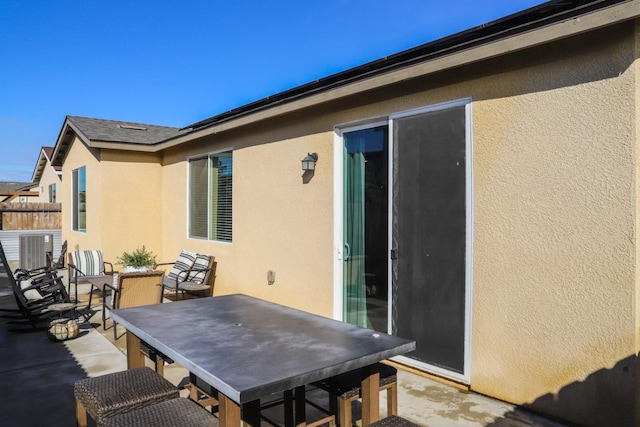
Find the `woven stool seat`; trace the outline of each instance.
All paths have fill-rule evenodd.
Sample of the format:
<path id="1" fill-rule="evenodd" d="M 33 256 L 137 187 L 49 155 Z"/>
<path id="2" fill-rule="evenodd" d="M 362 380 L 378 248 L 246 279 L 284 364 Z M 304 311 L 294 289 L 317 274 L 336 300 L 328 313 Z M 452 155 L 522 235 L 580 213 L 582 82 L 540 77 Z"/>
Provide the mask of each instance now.
<path id="1" fill-rule="evenodd" d="M 110 417 L 144 407 L 148 405 L 179 397 L 179 389 L 148 367 L 143 367 L 85 379 L 77 381 L 74 385 L 74 393 L 77 403 L 77 412 L 78 422 L 80 426 L 86 425 L 86 411 L 95 419 L 97 425 L 101 425 L 104 420 Z"/>
<path id="2" fill-rule="evenodd" d="M 352 402 L 361 397 L 361 386 L 362 382 L 369 374 L 369 368 L 362 368 L 312 383 L 315 386 L 326 391 L 330 394 L 330 412 L 334 415 L 339 414 L 339 425 L 342 427 L 350 427 L 352 424 Z M 373 366 L 380 374 L 380 381 L 379 391 L 387 390 L 387 415 L 397 415 L 397 369 L 383 363 L 377 363 Z"/>
<path id="3" fill-rule="evenodd" d="M 385 418 L 374 423 L 370 424 L 370 427 L 419 427 L 419 425 L 398 416 L 394 415 Z"/>
<path id="4" fill-rule="evenodd" d="M 313 383 L 316 386 L 342 399 L 347 399 L 360 396 L 362 380 L 368 375 L 368 371 L 358 369 Z M 380 371 L 380 386 L 381 388 L 387 385 L 397 382 L 397 369 L 391 366 L 382 363 L 378 363 L 374 366 Z"/>
<path id="5" fill-rule="evenodd" d="M 109 418 L 105 419 L 101 426 L 106 427 L 174 427 L 178 426 L 201 427 L 209 427 L 218 426 L 218 419 L 213 415 L 196 403 L 186 398 L 177 398 L 148 406 Z"/>

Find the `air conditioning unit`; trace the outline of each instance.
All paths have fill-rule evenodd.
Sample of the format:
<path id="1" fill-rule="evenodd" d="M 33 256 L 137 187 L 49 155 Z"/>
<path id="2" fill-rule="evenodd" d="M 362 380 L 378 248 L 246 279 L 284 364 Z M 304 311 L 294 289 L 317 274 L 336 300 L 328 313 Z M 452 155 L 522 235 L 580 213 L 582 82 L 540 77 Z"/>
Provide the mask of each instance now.
<path id="1" fill-rule="evenodd" d="M 20 236 L 19 256 L 20 268 L 29 269 L 33 269 L 45 266 L 48 266 L 48 254 L 51 255 L 53 251 L 53 234 L 25 234 Z"/>

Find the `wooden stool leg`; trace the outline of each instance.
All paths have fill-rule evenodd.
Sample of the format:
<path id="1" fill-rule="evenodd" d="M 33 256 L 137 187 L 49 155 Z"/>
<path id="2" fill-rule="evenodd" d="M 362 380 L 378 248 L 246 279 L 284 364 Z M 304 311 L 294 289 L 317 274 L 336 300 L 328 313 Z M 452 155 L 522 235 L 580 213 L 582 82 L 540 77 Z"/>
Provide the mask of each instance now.
<path id="1" fill-rule="evenodd" d="M 397 387 L 397 383 L 393 383 L 387 389 L 387 416 L 398 415 L 398 403 L 397 392 L 398 388 Z"/>
<path id="2" fill-rule="evenodd" d="M 77 400 L 76 401 L 76 414 L 77 426 L 80 427 L 87 427 L 87 413 L 83 405 Z"/>
<path id="3" fill-rule="evenodd" d="M 339 399 L 340 403 L 339 416 L 340 421 L 339 422 L 340 427 L 352 427 L 352 399 Z"/>

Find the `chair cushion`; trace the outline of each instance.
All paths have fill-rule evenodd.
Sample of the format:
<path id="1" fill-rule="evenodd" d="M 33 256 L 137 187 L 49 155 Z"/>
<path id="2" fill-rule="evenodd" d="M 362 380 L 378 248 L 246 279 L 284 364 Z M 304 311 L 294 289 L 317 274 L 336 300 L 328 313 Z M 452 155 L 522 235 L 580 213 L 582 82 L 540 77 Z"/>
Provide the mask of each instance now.
<path id="1" fill-rule="evenodd" d="M 380 420 L 371 424 L 370 427 L 419 427 L 419 425 L 398 416 L 393 415 L 386 418 Z"/>
<path id="2" fill-rule="evenodd" d="M 195 268 L 205 269 L 209 268 L 209 266 L 211 259 L 210 255 L 202 254 L 198 254 L 195 259 L 193 266 Z M 207 271 L 192 271 L 187 279 L 187 281 L 199 284 L 203 283 L 207 273 Z"/>
<path id="3" fill-rule="evenodd" d="M 37 289 L 31 289 L 23 292 L 23 294 L 27 299 L 32 301 L 37 300 L 43 299 L 43 296 L 39 293 Z M 32 280 L 30 279 L 20 280 L 20 288 L 24 290 L 32 285 Z"/>
<path id="4" fill-rule="evenodd" d="M 177 426 L 204 427 L 215 427 L 219 426 L 218 419 L 204 408 L 191 400 L 187 398 L 182 397 L 146 406 L 132 411 L 107 418 L 100 424 L 104 427 L 122 427 L 126 426 L 145 427 L 173 427 Z"/>
<path id="5" fill-rule="evenodd" d="M 74 382 L 74 396 L 99 425 L 107 418 L 156 403 L 179 397 L 179 391 L 177 387 L 148 367 L 142 367 L 84 379 Z"/>
<path id="6" fill-rule="evenodd" d="M 72 251 L 71 253 L 72 261 L 78 271 L 87 276 L 99 276 L 105 274 L 103 256 L 102 251 L 98 250 L 86 250 L 84 251 Z"/>
<path id="7" fill-rule="evenodd" d="M 175 282 L 178 277 L 180 273 L 188 270 L 192 267 L 195 261 L 197 254 L 189 251 L 185 249 L 183 249 L 180 254 L 169 273 L 165 276 L 168 278 L 167 282 L 173 282 L 173 287 L 175 287 Z M 180 275 L 180 281 L 186 280 L 186 275 Z"/>

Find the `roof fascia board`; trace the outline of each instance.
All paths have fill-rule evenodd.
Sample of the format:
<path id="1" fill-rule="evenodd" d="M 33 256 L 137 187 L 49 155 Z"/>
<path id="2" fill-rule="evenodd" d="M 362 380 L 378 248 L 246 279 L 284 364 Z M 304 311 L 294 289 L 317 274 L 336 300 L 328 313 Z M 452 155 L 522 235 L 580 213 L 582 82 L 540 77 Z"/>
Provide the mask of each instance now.
<path id="1" fill-rule="evenodd" d="M 48 159 L 45 154 L 43 149 L 41 149 L 34 171 L 33 170 L 31 181 L 34 182 L 38 182 L 40 179 L 43 173 L 46 163 Z"/>
<path id="2" fill-rule="evenodd" d="M 105 141 L 101 141 L 91 140 L 87 145 L 93 148 L 123 150 L 143 152 L 155 152 L 160 151 L 156 143 L 151 144 L 128 143 Z"/>
<path id="3" fill-rule="evenodd" d="M 277 105 L 234 119 L 209 126 L 157 144 L 156 149 L 165 149 L 195 139 L 212 135 L 302 109 L 385 86 L 405 80 L 489 59 L 540 45 L 640 17 L 640 0 L 632 1 L 615 5 L 571 18 L 519 34 L 460 51 L 403 68 L 324 91 L 320 93 L 289 102 L 284 101 Z"/>

